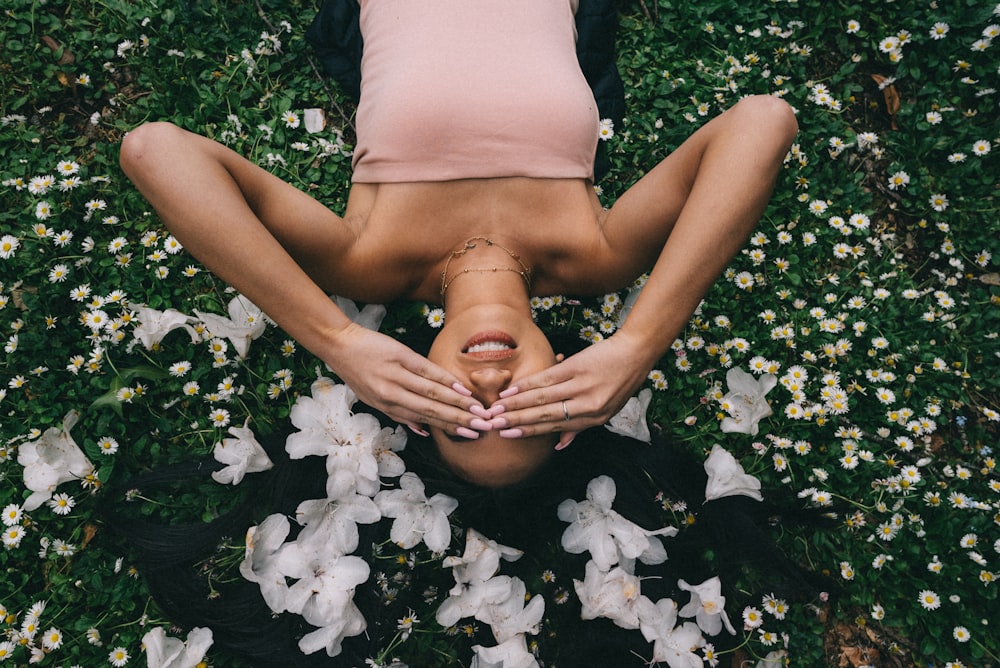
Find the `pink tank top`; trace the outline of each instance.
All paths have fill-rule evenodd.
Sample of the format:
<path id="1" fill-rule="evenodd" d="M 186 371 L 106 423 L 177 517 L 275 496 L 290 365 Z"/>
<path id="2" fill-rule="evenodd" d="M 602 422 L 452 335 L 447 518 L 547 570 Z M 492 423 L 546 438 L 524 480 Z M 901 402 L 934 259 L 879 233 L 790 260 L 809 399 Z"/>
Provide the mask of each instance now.
<path id="1" fill-rule="evenodd" d="M 592 178 L 599 123 L 596 103 L 575 55 L 574 0 L 362 0 L 360 22 L 364 45 L 353 181 L 366 183 L 413 182 L 516 176 L 543 178 Z"/>

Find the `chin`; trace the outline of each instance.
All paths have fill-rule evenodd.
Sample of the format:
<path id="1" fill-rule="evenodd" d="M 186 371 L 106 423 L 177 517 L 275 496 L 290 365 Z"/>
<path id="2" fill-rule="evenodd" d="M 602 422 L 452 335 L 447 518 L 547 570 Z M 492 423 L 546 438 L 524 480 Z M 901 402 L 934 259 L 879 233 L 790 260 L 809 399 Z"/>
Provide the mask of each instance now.
<path id="1" fill-rule="evenodd" d="M 477 486 L 489 488 L 501 488 L 516 484 L 526 479 L 541 468 L 554 453 L 557 435 L 550 434 L 514 439 L 501 438 L 496 433 L 485 433 L 475 440 L 452 440 L 442 431 L 434 430 L 433 437 L 442 460 L 448 468 L 461 478 Z"/>

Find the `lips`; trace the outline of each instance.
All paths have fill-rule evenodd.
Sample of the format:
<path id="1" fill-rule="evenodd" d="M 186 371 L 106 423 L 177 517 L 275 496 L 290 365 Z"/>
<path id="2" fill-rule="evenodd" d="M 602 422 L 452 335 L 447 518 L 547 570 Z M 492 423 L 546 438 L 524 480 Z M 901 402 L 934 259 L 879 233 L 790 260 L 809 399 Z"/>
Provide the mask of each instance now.
<path id="1" fill-rule="evenodd" d="M 511 336 L 504 332 L 495 330 L 481 332 L 476 334 L 468 340 L 463 348 L 463 353 L 479 360 L 503 360 L 512 357 L 517 346 L 516 342 Z"/>

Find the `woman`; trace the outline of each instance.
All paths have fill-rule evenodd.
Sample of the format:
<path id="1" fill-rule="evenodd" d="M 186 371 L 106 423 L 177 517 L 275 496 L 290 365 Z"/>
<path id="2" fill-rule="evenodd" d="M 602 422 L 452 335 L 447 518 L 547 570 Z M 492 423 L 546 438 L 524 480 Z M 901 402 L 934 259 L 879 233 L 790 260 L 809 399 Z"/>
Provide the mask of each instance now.
<path id="1" fill-rule="evenodd" d="M 539 466 L 555 447 L 565 447 L 579 430 L 605 422 L 621 408 L 684 326 L 706 290 L 743 243 L 761 213 L 797 128 L 791 109 L 776 97 L 750 97 L 708 123 L 605 210 L 591 186 L 599 118 L 575 57 L 572 0 L 498 2 L 360 3 L 364 53 L 353 184 L 343 217 L 222 146 L 168 124 L 150 123 L 128 134 L 121 149 L 122 167 L 181 243 L 218 276 L 247 296 L 294 338 L 328 364 L 367 403 L 418 432 L 431 429 L 445 462 L 468 480 L 495 486 L 515 482 Z M 567 358 L 556 355 L 532 320 L 528 300 L 533 295 L 605 293 L 623 287 L 649 269 L 649 280 L 623 328 L 606 340 Z M 426 359 L 389 337 L 357 327 L 326 297 L 329 292 L 368 302 L 406 298 L 445 305 L 446 322 Z"/>

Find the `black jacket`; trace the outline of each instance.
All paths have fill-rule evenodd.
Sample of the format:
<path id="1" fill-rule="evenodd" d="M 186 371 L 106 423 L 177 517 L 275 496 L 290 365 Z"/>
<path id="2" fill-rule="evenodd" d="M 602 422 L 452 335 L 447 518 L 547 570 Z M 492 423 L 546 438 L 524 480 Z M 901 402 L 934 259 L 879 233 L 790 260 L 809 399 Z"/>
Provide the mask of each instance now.
<path id="1" fill-rule="evenodd" d="M 618 0 L 579 0 L 576 16 L 576 26 L 578 37 L 576 50 L 581 69 L 594 94 L 600 117 L 611 119 L 619 128 L 625 114 L 624 87 L 617 69 L 615 57 L 615 41 L 618 22 Z M 356 100 L 360 97 L 361 72 L 360 67 L 363 43 L 359 25 L 360 8 L 357 0 L 324 0 L 319 12 L 305 34 L 328 74 L 350 95 Z M 599 142 L 595 164 L 595 181 L 600 180 L 609 169 L 609 162 L 604 152 L 603 142 Z"/>

